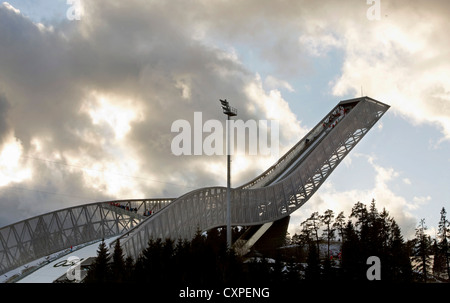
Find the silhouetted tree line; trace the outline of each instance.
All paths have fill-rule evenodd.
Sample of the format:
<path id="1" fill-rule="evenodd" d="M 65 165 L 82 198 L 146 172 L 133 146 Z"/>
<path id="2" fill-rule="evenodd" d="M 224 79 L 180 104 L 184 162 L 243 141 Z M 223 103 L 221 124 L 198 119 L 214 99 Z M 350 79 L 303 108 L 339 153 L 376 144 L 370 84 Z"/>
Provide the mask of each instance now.
<path id="1" fill-rule="evenodd" d="M 104 242 L 100 243 L 96 260 L 89 270 L 85 282 L 144 282 L 153 285 L 170 285 L 176 288 L 191 286 L 197 287 L 211 285 L 219 286 L 230 285 L 266 285 L 279 286 L 311 281 L 367 281 L 366 275 L 368 268 L 367 259 L 371 256 L 377 256 L 381 262 L 381 282 L 449 281 L 449 248 L 450 230 L 444 207 L 442 208 L 437 237 L 434 241 L 425 233 L 426 227 L 423 219 L 416 230 L 416 236 L 413 240 L 405 241 L 395 220 L 385 208 L 379 212 L 373 199 L 369 207 L 360 202 L 355 204 L 347 221 L 343 211 L 336 216 L 332 210 L 328 210 L 321 216 L 317 211 L 301 224 L 301 232 L 291 237 L 286 237 L 286 246 L 273 252 L 270 257 L 264 256 L 245 258 L 238 255 L 226 246 L 226 230 L 221 228 L 211 230 L 206 233 L 197 232 L 192 240 L 150 240 L 147 247 L 136 261 L 130 258 L 125 258 L 119 242 L 117 240 L 111 257 Z M 239 236 L 236 228 L 233 233 L 234 239 Z M 338 253 L 330 247 L 338 245 Z M 433 264 L 429 257 L 434 255 Z"/>
<path id="2" fill-rule="evenodd" d="M 367 280 L 366 273 L 368 268 L 367 259 L 371 256 L 376 256 L 380 259 L 382 268 L 381 275 L 382 281 L 412 281 L 412 274 L 408 246 L 405 242 L 396 222 L 384 208 L 380 213 L 377 208 L 373 199 L 369 207 L 360 202 L 355 204 L 347 221 L 343 212 L 339 213 L 336 218 L 332 210 L 328 210 L 322 215 L 315 211 L 308 219 L 301 223 L 301 232 L 292 237 L 291 242 L 298 245 L 306 244 L 308 248 L 307 267 L 305 271 L 306 279 L 321 280 L 337 279 L 355 281 L 362 281 Z M 336 239 L 338 235 L 340 240 L 340 250 L 338 256 L 332 256 L 330 252 L 330 243 Z M 320 243 L 326 243 L 326 252 L 324 257 L 320 258 Z"/>
<path id="3" fill-rule="evenodd" d="M 275 268 L 264 258 L 254 260 L 246 262 L 232 250 L 228 249 L 226 243 L 226 230 L 219 228 L 208 231 L 207 235 L 198 231 L 192 241 L 182 240 L 174 241 L 170 239 L 163 240 L 159 239 L 149 241 L 148 246 L 134 263 L 130 257 L 124 259 L 124 255 L 119 241 L 117 240 L 111 257 L 104 241 L 100 242 L 96 260 L 89 270 L 84 282 L 89 283 L 111 283 L 132 282 L 147 283 L 153 286 L 161 285 L 165 287 L 169 286 L 178 289 L 182 287 L 191 286 L 199 287 L 206 286 L 218 287 L 228 285 L 273 285 L 281 282 L 281 262 L 276 262 Z M 235 238 L 238 232 L 234 232 Z"/>
<path id="4" fill-rule="evenodd" d="M 446 216 L 446 211 L 444 207 L 440 210 L 440 218 L 436 238 L 432 239 L 430 235 L 426 234 L 427 227 L 425 223 L 425 219 L 421 219 L 421 220 L 415 231 L 415 238 L 411 241 L 413 268 L 416 273 L 418 273 L 416 280 L 424 282 L 450 282 L 450 249 L 449 245 L 450 237 L 450 223 Z"/>
<path id="5" fill-rule="evenodd" d="M 450 223 L 446 218 L 446 211 L 442 207 L 437 236 L 433 241 L 425 232 L 427 228 L 423 218 L 416 229 L 415 239 L 405 241 L 400 229 L 394 218 L 390 216 L 386 208 L 379 212 L 373 199 L 368 207 L 360 202 L 355 204 L 347 221 L 343 211 L 335 217 L 333 210 L 327 210 L 322 216 L 316 211 L 301 224 L 301 232 L 290 239 L 290 243 L 307 247 L 307 257 L 303 256 L 306 261 L 305 276 L 306 280 L 325 280 L 336 279 L 348 281 L 362 281 L 367 280 L 366 274 L 368 269 L 367 260 L 370 256 L 379 256 L 381 263 L 381 280 L 385 282 L 449 282 L 450 271 L 449 258 Z M 340 249 L 337 256 L 330 255 L 330 243 L 336 239 L 340 241 Z M 320 250 L 322 246 L 326 247 L 325 254 Z"/>

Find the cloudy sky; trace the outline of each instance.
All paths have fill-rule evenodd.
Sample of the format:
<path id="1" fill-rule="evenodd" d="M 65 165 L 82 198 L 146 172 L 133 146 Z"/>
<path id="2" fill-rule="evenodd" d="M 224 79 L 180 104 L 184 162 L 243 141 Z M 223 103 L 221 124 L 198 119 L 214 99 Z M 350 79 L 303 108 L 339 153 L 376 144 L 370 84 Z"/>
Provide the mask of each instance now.
<path id="1" fill-rule="evenodd" d="M 405 236 L 410 239 L 419 220 L 424 217 L 433 237 L 442 206 L 450 210 L 450 72 L 450 2 L 433 0 L 327 1 L 220 1 L 198 0 L 142 1 L 80 0 L 81 8 L 72 5 L 78 1 L 52 0 L 11 0 L 0 5 L 0 226 L 50 211 L 78 204 L 113 199 L 167 197 L 176 197 L 195 188 L 226 184 L 226 160 L 224 156 L 174 156 L 171 151 L 171 142 L 176 134 L 170 131 L 172 123 L 181 118 L 193 122 L 194 112 L 202 112 L 203 119 L 225 119 L 217 100 L 227 98 L 238 109 L 240 120 L 279 120 L 279 144 L 281 155 L 300 139 L 340 100 L 367 95 L 392 106 L 389 111 L 341 164 L 316 194 L 291 217 L 290 233 L 294 233 L 302 221 L 314 211 L 324 212 L 328 208 L 350 214 L 351 207 L 358 201 L 368 204 L 374 198 L 380 211 L 384 206 L 400 225 Z M 276 161 L 277 157 L 238 155 L 233 158 L 232 186 L 238 186 L 259 174 Z"/>

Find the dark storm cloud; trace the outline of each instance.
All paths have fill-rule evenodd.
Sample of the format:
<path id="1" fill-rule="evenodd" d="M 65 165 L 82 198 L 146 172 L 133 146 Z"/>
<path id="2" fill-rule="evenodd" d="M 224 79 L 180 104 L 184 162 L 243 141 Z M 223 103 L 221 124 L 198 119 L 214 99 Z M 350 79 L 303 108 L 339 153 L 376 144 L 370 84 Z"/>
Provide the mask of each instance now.
<path id="1" fill-rule="evenodd" d="M 202 111 L 204 120 L 224 118 L 218 103 L 219 98 L 227 98 L 239 110 L 241 120 L 258 118 L 246 109 L 249 102 L 244 87 L 256 79 L 231 53 L 194 38 L 192 19 L 197 15 L 191 8 L 171 7 L 167 4 L 150 4 L 135 1 L 115 3 L 96 1 L 85 4 L 85 14 L 78 23 L 66 21 L 46 27 L 35 23 L 5 6 L 0 6 L 0 87 L 6 97 L 0 100 L 1 114 L 0 135 L 9 129 L 5 121 L 11 121 L 10 129 L 23 148 L 20 164 L 31 169 L 33 177 L 19 184 L 9 184 L 0 195 L 4 211 L 12 214 L 2 225 L 23 215 L 23 210 L 28 209 L 27 214 L 56 209 L 79 203 L 79 197 L 98 199 L 110 199 L 109 194 L 100 192 L 85 180 L 84 172 L 94 163 L 114 162 L 131 160 L 139 162 L 138 178 L 132 178 L 135 187 L 147 197 L 160 196 L 176 196 L 199 186 L 223 184 L 223 180 L 210 172 L 205 164 L 225 160 L 219 157 L 177 157 L 171 154 L 170 144 L 175 134 L 171 133 L 171 124 L 177 119 L 186 119 L 192 123 L 194 111 Z M 144 118 L 131 121 L 131 131 L 120 145 L 105 128 L 95 125 L 87 113 L 80 110 L 93 96 L 93 92 L 112 97 L 116 105 L 125 106 L 130 98 Z M 78 168 L 65 165 L 76 155 L 85 162 L 78 162 Z M 39 152 L 33 144 L 34 139 L 40 140 L 42 148 Z M 244 175 L 254 176 L 260 168 L 255 167 Z M 135 153 L 127 154 L 126 146 Z M 126 178 L 127 172 L 118 172 Z"/>
<path id="2" fill-rule="evenodd" d="M 0 93 L 0 146 L 2 146 L 4 140 L 10 130 L 10 126 L 8 120 L 8 113 L 10 106 L 10 105 L 5 96 L 5 95 Z"/>
<path id="3" fill-rule="evenodd" d="M 116 172 L 147 197 L 162 196 L 176 196 L 194 188 L 224 184 L 223 174 L 209 171 L 209 164 L 223 163 L 224 158 L 203 156 L 177 157 L 171 154 L 170 144 L 175 134 L 170 131 L 172 122 L 181 118 L 192 122 L 195 110 L 203 112 L 203 119 L 225 119 L 217 101 L 226 97 L 239 111 L 239 119 L 267 119 L 268 111 L 249 97 L 248 86 L 256 87 L 255 98 L 268 99 L 269 93 L 257 85 L 263 81 L 241 63 L 234 50 L 242 48 L 256 54 L 258 62 L 265 62 L 276 76 L 290 81 L 312 72 L 307 57 L 307 44 L 298 39 L 303 32 L 310 33 L 313 42 L 323 32 L 348 29 L 350 34 L 358 23 L 362 34 L 369 25 L 366 19 L 366 1 L 355 0 L 344 5 L 334 1 L 220 1 L 101 1 L 83 1 L 84 11 L 80 21 L 63 20 L 50 26 L 40 25 L 0 4 L 0 145 L 10 131 L 24 147 L 20 163 L 33 171 L 32 179 L 15 185 L 41 191 L 2 190 L 0 200 L 5 212 L 17 215 L 19 210 L 56 209 L 78 202 L 76 196 L 104 199 L 114 198 L 85 181 L 85 171 L 95 164 L 102 164 L 100 170 L 106 170 L 108 163 L 138 162 L 139 169 L 133 173 L 136 178 L 124 177 L 132 173 L 125 171 Z M 131 129 L 122 141 L 116 140 L 109 125 L 95 124 L 84 109 L 87 104 L 96 104 L 96 95 L 104 95 L 119 107 L 134 107 L 141 116 L 129 122 Z M 448 10 L 448 1 L 434 2 L 382 1 L 382 11 L 391 18 L 401 11 L 403 19 L 411 11 L 441 18 Z M 280 128 L 280 146 L 290 144 L 299 127 L 295 118 L 285 115 L 291 112 L 287 108 L 283 113 L 284 122 L 293 122 L 291 127 Z M 235 186 L 245 182 L 264 168 L 254 165 L 233 180 Z M 32 143 L 35 138 L 41 140 L 42 150 L 38 151 Z M 354 37 L 336 37 L 337 42 L 344 44 Z M 77 167 L 55 163 L 68 163 L 78 156 Z M 65 197 L 60 195 L 44 195 L 44 191 L 69 194 Z M 12 221 L 1 217 L 0 225 Z M 439 46 L 444 44 L 442 37 L 438 36 Z M 445 101 L 435 99 L 436 106 Z M 270 103 L 277 97 L 271 96 Z"/>
<path id="4" fill-rule="evenodd" d="M 39 28 L 28 19 L 1 6 L 0 11 L 0 39 L 2 43 L 0 50 L 0 67 L 2 72 L 1 85 L 13 108 L 9 114 L 10 121 L 14 121 L 14 130 L 17 137 L 21 140 L 25 147 L 28 147 L 32 136 L 48 135 L 57 137 L 62 147 L 66 144 L 73 147 L 80 143 L 67 133 L 74 123 L 80 125 L 84 123 L 82 117 L 75 117 L 74 113 L 78 111 L 80 99 L 80 92 L 75 81 L 71 76 L 71 69 L 66 59 L 68 55 L 64 41 L 58 33 Z M 82 120 L 75 123 L 74 119 L 81 119 Z"/>

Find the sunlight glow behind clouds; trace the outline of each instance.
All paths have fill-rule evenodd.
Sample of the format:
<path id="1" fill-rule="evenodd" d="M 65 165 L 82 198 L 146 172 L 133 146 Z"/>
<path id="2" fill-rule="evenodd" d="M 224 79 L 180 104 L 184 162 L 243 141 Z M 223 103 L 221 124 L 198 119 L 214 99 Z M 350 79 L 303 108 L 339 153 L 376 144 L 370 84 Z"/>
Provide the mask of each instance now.
<path id="1" fill-rule="evenodd" d="M 104 125 L 112 129 L 116 140 L 122 140 L 131 129 L 130 123 L 136 121 L 138 122 L 143 120 L 144 118 L 137 103 L 129 100 L 120 99 L 120 104 L 118 101 L 118 97 L 104 95 L 94 92 L 85 101 L 82 105 L 80 112 L 86 112 L 91 118 L 93 124 L 101 126 Z"/>
<path id="2" fill-rule="evenodd" d="M 6 8 L 12 11 L 17 14 L 20 14 L 21 13 L 20 10 L 14 7 L 10 4 L 7 2 L 3 2 L 2 5 Z"/>
<path id="3" fill-rule="evenodd" d="M 437 130 L 432 139 L 441 149 L 450 137 L 450 81 L 448 1 L 382 1 L 381 21 L 368 21 L 366 15 L 368 7 L 364 1 L 290 1 L 261 3 L 257 0 L 215 2 L 196 0 L 187 5 L 185 1 L 115 1 L 85 1 L 85 10 L 80 22 L 68 22 L 64 10 L 58 22 L 45 21 L 45 28 L 36 17 L 30 19 L 8 4 L 0 5 L 0 57 L 0 116 L 6 123 L 0 123 L 0 140 L 9 132 L 16 137 L 0 143 L 0 152 L 4 152 L 2 172 L 8 172 L 0 182 L 19 182 L 32 188 L 48 186 L 47 192 L 81 192 L 80 196 L 94 197 L 103 192 L 107 197 L 168 196 L 179 195 L 190 189 L 224 182 L 224 158 L 177 158 L 170 154 L 170 125 L 174 120 L 191 118 L 193 111 L 201 110 L 208 119 L 223 119 L 217 104 L 219 98 L 228 98 L 238 109 L 240 119 L 274 119 L 280 122 L 280 156 L 291 147 L 313 126 L 303 122 L 304 115 L 319 117 L 340 97 L 359 96 L 362 85 L 365 94 L 391 105 L 388 115 L 407 120 L 414 133 L 419 125 L 430 124 Z M 390 210 L 408 225 L 413 219 L 400 210 L 414 210 L 429 193 L 415 191 L 408 202 L 406 192 L 398 193 L 393 190 L 397 185 L 419 184 L 420 176 L 404 175 L 394 163 L 367 158 L 368 169 L 361 169 L 351 158 L 354 153 L 340 165 L 373 181 L 372 187 L 342 191 L 332 183 L 327 183 L 299 213 L 331 203 L 350 206 L 360 200 L 367 203 L 374 197 L 381 205 L 391 199 Z M 234 160 L 233 186 L 250 180 L 278 160 L 270 157 L 239 157 Z M 37 194 L 31 198 L 51 209 L 68 205 L 59 197 L 41 197 Z M 399 124 L 387 124 L 382 121 L 376 127 L 377 134 L 389 140 L 389 129 Z M 17 207 L 9 202 L 21 198 L 0 196 L 1 201 L 15 213 Z M 393 155 L 405 154 L 405 150 L 393 150 L 387 145 L 382 147 Z M 36 157 L 34 161 L 15 158 L 11 154 Z M 317 89 L 305 97 L 303 87 Z M 332 72 L 325 65 L 337 59 Z M 360 154 L 372 153 L 369 143 Z M 322 78 L 320 84 L 314 82 L 316 72 Z M 441 183 L 449 175 L 439 171 Z M 185 187 L 172 190 L 172 184 Z M 437 200 L 434 191 L 430 204 Z M 305 107 L 293 110 L 298 103 Z"/>
<path id="4" fill-rule="evenodd" d="M 32 178 L 32 173 L 30 169 L 22 166 L 21 159 L 23 152 L 23 148 L 19 140 L 11 137 L 4 145 L 2 150 L 0 150 L 0 186 L 7 185 L 11 183 L 19 183 Z"/>
<path id="5" fill-rule="evenodd" d="M 448 54 L 447 50 L 450 45 L 447 39 L 436 41 L 436 37 L 447 22 L 438 18 L 425 21 L 426 14 L 416 12 L 408 7 L 404 7 L 403 11 L 398 11 L 397 18 L 372 23 L 366 26 L 364 30 L 355 31 L 356 24 L 352 27 L 342 28 L 345 41 L 343 47 L 346 54 L 341 77 L 333 84 L 333 93 L 338 96 L 351 93 L 358 97 L 362 85 L 366 95 L 372 96 L 376 99 L 384 100 L 392 106 L 391 110 L 413 120 L 417 123 L 428 123 L 439 125 L 445 138 L 450 141 L 450 108 L 448 104 L 450 93 L 450 76 L 448 72 L 450 68 L 450 60 L 441 60 L 443 52 Z"/>

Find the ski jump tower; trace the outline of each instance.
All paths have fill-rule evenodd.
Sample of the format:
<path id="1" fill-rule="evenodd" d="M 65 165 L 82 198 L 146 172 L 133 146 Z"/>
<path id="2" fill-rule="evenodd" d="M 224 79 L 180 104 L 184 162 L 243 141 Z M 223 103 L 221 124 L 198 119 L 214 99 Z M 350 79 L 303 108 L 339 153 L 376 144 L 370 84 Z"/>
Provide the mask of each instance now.
<path id="1" fill-rule="evenodd" d="M 29 262 L 76 245 L 118 235 L 125 254 L 136 259 L 147 246 L 149 240 L 158 238 L 191 239 L 198 229 L 205 230 L 226 225 L 226 187 L 207 187 L 192 191 L 178 198 L 110 201 L 82 205 L 56 211 L 25 220 L 0 228 L 0 275 Z M 343 159 L 367 133 L 390 107 L 367 96 L 339 102 L 318 124 L 273 165 L 256 178 L 241 186 L 231 190 L 231 226 L 248 226 L 253 229 L 252 236 L 235 242 L 234 246 L 244 253 L 268 230 L 273 223 L 286 218 L 308 201 Z M 153 211 L 152 216 L 146 216 L 149 209 Z"/>
<path id="2" fill-rule="evenodd" d="M 308 201 L 326 179 L 344 158 L 383 115 L 390 106 L 368 97 L 362 97 L 340 102 L 303 138 L 273 165 L 253 180 L 231 191 L 231 225 L 236 226 L 256 226 L 260 229 L 255 233 L 257 238 L 268 229 L 272 223 L 288 216 Z M 226 187 L 209 187 L 192 191 L 176 199 L 166 207 L 131 231 L 120 238 L 124 251 L 128 255 L 136 258 L 152 238 L 171 238 L 175 240 L 179 238 L 189 239 L 193 237 L 197 229 L 205 230 L 226 225 Z M 252 244 L 247 241 L 239 244 L 240 248 L 248 249 Z"/>

